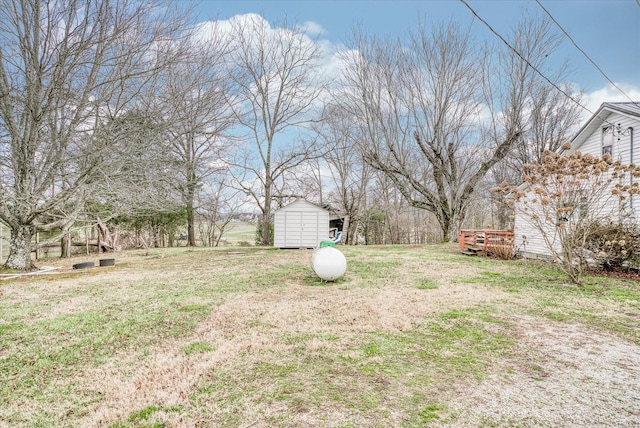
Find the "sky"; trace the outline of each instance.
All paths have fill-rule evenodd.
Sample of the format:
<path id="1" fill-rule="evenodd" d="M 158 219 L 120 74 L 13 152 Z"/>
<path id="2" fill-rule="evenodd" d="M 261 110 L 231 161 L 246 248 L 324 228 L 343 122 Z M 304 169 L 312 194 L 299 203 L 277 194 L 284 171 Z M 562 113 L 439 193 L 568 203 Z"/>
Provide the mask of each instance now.
<path id="1" fill-rule="evenodd" d="M 569 80 L 588 95 L 583 104 L 593 111 L 603 102 L 629 101 L 628 97 L 640 102 L 640 0 L 538 0 L 509 1 L 505 0 L 467 0 L 468 5 L 498 33 L 506 37 L 509 31 L 523 16 L 536 14 L 548 16 L 539 4 L 545 8 L 577 45 L 602 71 L 595 67 L 565 35 L 560 49 L 553 55 L 552 62 L 559 65 L 567 59 L 570 67 Z M 258 13 L 274 27 L 285 20 L 289 25 L 302 24 L 318 33 L 320 41 L 339 47 L 347 41 L 355 27 L 368 34 L 384 37 L 404 36 L 409 31 L 417 28 L 420 21 L 429 24 L 437 24 L 453 20 L 464 26 L 470 25 L 477 40 L 500 40 L 484 23 L 477 19 L 465 4 L 457 0 L 398 0 L 392 1 L 374 0 L 362 1 L 344 0 L 292 0 L 236 1 L 204 0 L 197 5 L 196 11 L 200 21 L 228 19 L 236 15 Z M 621 90 L 614 87 L 608 80 L 613 81 Z"/>

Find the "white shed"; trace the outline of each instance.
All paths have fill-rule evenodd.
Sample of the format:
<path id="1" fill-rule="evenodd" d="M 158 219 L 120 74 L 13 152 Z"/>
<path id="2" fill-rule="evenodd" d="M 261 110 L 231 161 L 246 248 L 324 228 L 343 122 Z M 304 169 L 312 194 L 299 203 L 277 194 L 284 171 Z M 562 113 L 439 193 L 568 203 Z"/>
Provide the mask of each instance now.
<path id="1" fill-rule="evenodd" d="M 318 246 L 320 241 L 329 239 L 329 225 L 330 215 L 329 211 L 302 199 L 300 199 L 278 210 L 274 214 L 274 247 L 281 248 L 313 248 Z"/>

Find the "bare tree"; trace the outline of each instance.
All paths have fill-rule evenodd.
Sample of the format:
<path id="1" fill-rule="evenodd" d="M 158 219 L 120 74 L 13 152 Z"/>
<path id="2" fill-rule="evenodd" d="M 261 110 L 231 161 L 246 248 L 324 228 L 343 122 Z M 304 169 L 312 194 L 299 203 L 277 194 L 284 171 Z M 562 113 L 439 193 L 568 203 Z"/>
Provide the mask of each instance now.
<path id="1" fill-rule="evenodd" d="M 365 210 L 367 199 L 367 186 L 375 173 L 362 157 L 362 153 L 358 148 L 361 144 L 362 134 L 356 120 L 345 111 L 339 108 L 337 104 L 328 107 L 326 117 L 319 125 L 313 128 L 318 134 L 322 144 L 327 148 L 323 159 L 330 178 L 327 183 L 333 190 L 329 192 L 329 199 L 345 217 L 342 240 L 346 244 L 356 244 L 358 239 L 358 230 Z"/>
<path id="2" fill-rule="evenodd" d="M 486 83 L 484 89 L 486 98 L 499 101 L 495 103 L 487 103 L 491 121 L 486 130 L 489 138 L 496 141 L 503 138 L 509 127 L 521 129 L 521 135 L 502 162 L 495 166 L 492 172 L 492 182 L 487 184 L 492 187 L 505 182 L 515 185 L 520 183 L 524 165 L 542 161 L 543 154 L 547 151 L 557 151 L 567 140 L 580 121 L 580 106 L 573 101 L 580 100 L 583 95 L 574 93 L 572 85 L 566 82 L 568 65 L 564 64 L 555 71 L 548 66 L 546 58 L 560 46 L 561 36 L 553 30 L 550 21 L 543 19 L 522 19 L 512 32 L 513 45 L 520 55 L 510 50 L 499 51 L 497 64 L 488 63 L 484 73 Z M 490 203 L 495 209 L 494 217 L 496 226 L 504 228 L 512 225 L 511 210 L 498 199 L 493 198 Z M 483 198 L 488 205 L 493 194 L 485 192 Z M 557 87 L 550 84 L 539 72 L 544 73 Z M 517 110 L 507 106 L 519 106 Z M 572 94 L 571 99 L 565 94 Z"/>
<path id="3" fill-rule="evenodd" d="M 10 253 L 5 266 L 26 271 L 34 267 L 30 257 L 32 236 L 36 229 L 53 229 L 62 225 L 77 211 L 91 188 L 101 177 L 100 165 L 109 149 L 108 140 L 101 139 L 99 130 L 111 119 L 135 105 L 140 90 L 151 83 L 155 73 L 175 60 L 167 40 L 178 39 L 186 24 L 170 8 L 160 9 L 149 3 L 120 0 L 107 1 L 89 0 L 62 1 L 7 0 L 0 9 L 0 169 L 0 217 L 11 229 Z"/>
<path id="4" fill-rule="evenodd" d="M 204 246 L 219 246 L 224 233 L 232 229 L 234 225 L 232 221 L 239 212 L 244 201 L 239 197 L 239 193 L 228 185 L 226 181 L 229 177 L 227 177 L 223 174 L 217 174 L 205 182 L 203 191 L 199 192 L 198 199 L 198 208 L 197 213 L 200 219 L 198 226 L 199 232 Z"/>
<path id="5" fill-rule="evenodd" d="M 366 160 L 376 169 L 385 173 L 412 205 L 433 212 L 440 223 L 444 240 L 448 240 L 452 222 L 460 214 L 454 199 L 468 171 L 460 162 L 464 162 L 465 139 L 476 115 L 479 104 L 478 91 L 481 83 L 475 70 L 480 59 L 475 53 L 467 34 L 463 34 L 453 25 L 440 27 L 431 37 L 422 30 L 414 39 L 411 48 L 405 48 L 398 42 L 359 38 L 358 43 L 359 56 L 354 56 L 347 74 L 347 81 L 352 90 L 349 105 L 354 116 L 364 118 L 362 124 L 366 140 L 362 148 Z"/>
<path id="6" fill-rule="evenodd" d="M 232 21 L 232 39 L 231 60 L 236 68 L 233 73 L 237 92 L 231 101 L 238 121 L 247 132 L 245 149 L 236 151 L 235 169 L 238 186 L 254 199 L 262 214 L 262 231 L 261 242 L 266 245 L 270 243 L 270 227 L 272 211 L 272 200 L 277 183 L 286 181 L 286 173 L 312 157 L 313 149 L 312 144 L 305 144 L 304 129 L 318 117 L 313 108 L 323 89 L 322 78 L 315 67 L 320 54 L 318 46 L 299 27 L 272 29 L 266 21 L 254 14 Z"/>
<path id="7" fill-rule="evenodd" d="M 191 39 L 188 48 L 189 54 L 185 59 L 168 70 L 163 87 L 157 98 L 167 131 L 166 149 L 167 159 L 175 168 L 174 185 L 178 191 L 186 208 L 187 222 L 187 245 L 196 246 L 195 221 L 197 193 L 205 181 L 214 174 L 226 168 L 224 155 L 233 148 L 225 133 L 234 123 L 233 111 L 226 102 L 229 89 L 229 76 L 226 70 L 226 57 L 229 45 L 222 33 L 215 28 L 209 28 L 206 33 L 202 33 Z"/>
<path id="8" fill-rule="evenodd" d="M 504 74 L 483 75 L 482 70 L 497 67 L 484 64 L 493 58 L 473 43 L 469 31 L 461 31 L 454 23 L 436 27 L 431 33 L 423 26 L 412 36 L 410 47 L 394 42 L 359 37 L 358 44 L 359 56 L 352 55 L 346 81 L 351 90 L 348 105 L 356 115 L 364 118 L 362 125 L 367 135 L 367 144 L 363 147 L 366 158 L 371 165 L 388 176 L 411 205 L 432 212 L 439 223 L 444 241 L 457 238 L 459 228 L 466 215 L 471 198 L 479 184 L 489 172 L 521 139 L 524 129 L 523 112 L 528 98 L 535 95 L 531 90 L 535 75 L 530 64 L 512 52 L 496 66 L 506 70 Z M 539 64 L 554 46 L 548 26 L 533 26 L 534 31 L 520 27 L 514 31 L 516 48 L 520 54 Z M 509 77 L 501 82 L 499 94 L 491 92 L 487 82 L 495 79 L 494 75 Z M 488 110 L 492 119 L 487 129 L 481 115 Z"/>
<path id="9" fill-rule="evenodd" d="M 572 132 L 579 123 L 581 107 L 558 90 L 538 80 L 533 89 L 525 110 L 525 117 L 527 121 L 521 144 L 517 144 L 509 157 L 512 168 L 517 171 L 522 171 L 522 165 L 534 162 L 541 162 L 545 151 L 558 151 L 563 144 L 572 136 Z M 574 93 L 570 84 L 565 84 L 563 88 L 564 93 Z M 574 98 L 579 100 L 582 96 L 575 93 Z"/>

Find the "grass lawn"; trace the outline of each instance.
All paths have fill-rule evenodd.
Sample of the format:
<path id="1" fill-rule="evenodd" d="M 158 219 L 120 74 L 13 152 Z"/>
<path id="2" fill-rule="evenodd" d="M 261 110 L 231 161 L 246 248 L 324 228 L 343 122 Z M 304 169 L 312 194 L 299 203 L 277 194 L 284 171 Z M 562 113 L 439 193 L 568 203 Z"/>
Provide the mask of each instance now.
<path id="1" fill-rule="evenodd" d="M 180 248 L 116 253 L 116 266 L 67 272 L 71 264 L 98 258 L 46 261 L 63 269 L 60 274 L 0 281 L 0 427 L 390 427 L 459 426 L 485 427 L 640 426 L 640 287 L 638 282 L 588 276 L 583 287 L 572 286 L 552 265 L 523 261 L 502 261 L 458 255 L 454 245 L 440 246 L 339 247 L 349 261 L 346 275 L 335 283 L 324 283 L 315 276 L 310 265 L 311 251 L 256 248 Z"/>
<path id="2" fill-rule="evenodd" d="M 252 245 L 255 243 L 256 235 L 256 225 L 251 223 L 243 222 L 231 222 L 227 227 L 222 237 L 228 242 L 234 244 L 241 243 L 247 243 Z"/>

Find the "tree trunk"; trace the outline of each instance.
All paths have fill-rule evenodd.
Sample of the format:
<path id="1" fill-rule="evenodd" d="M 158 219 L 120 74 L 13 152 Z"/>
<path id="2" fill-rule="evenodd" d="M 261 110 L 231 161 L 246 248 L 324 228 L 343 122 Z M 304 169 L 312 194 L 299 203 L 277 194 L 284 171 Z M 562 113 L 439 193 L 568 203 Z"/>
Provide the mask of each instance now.
<path id="1" fill-rule="evenodd" d="M 263 214 L 262 221 L 262 228 L 261 245 L 266 246 L 271 245 L 270 232 L 271 227 L 270 212 L 270 207 L 265 206 L 265 210 Z"/>
<path id="2" fill-rule="evenodd" d="M 26 271 L 36 270 L 36 267 L 31 258 L 31 242 L 33 230 L 33 226 L 29 225 L 21 225 L 17 227 L 11 227 L 10 246 L 10 250 L 9 255 L 4 267 L 11 269 Z"/>
<path id="3" fill-rule="evenodd" d="M 151 238 L 151 245 L 155 248 L 161 248 L 162 246 L 161 227 L 158 223 L 153 222 L 150 227 L 151 235 L 150 240 Z"/>
<path id="4" fill-rule="evenodd" d="M 186 204 L 186 214 L 188 226 L 187 241 L 187 246 L 196 246 L 195 228 L 194 226 L 195 220 L 194 222 L 194 217 L 193 198 Z"/>
<path id="5" fill-rule="evenodd" d="M 115 251 L 115 242 L 106 224 L 102 222 L 97 222 L 96 227 L 98 231 L 98 253 L 107 252 L 111 252 Z"/>
<path id="6" fill-rule="evenodd" d="M 63 234 L 61 241 L 61 258 L 70 258 L 71 256 L 71 238 L 70 233 L 71 232 L 67 231 Z"/>
<path id="7" fill-rule="evenodd" d="M 349 234 L 350 216 L 348 215 L 344 217 L 342 229 L 342 244 L 347 245 L 351 243 L 349 239 Z"/>
<path id="8" fill-rule="evenodd" d="M 442 243 L 446 243 L 450 242 L 451 222 L 448 213 L 441 211 L 435 213 L 442 235 Z"/>
<path id="9" fill-rule="evenodd" d="M 263 214 L 262 219 L 262 228 L 261 245 L 266 246 L 271 245 L 271 232 L 270 234 L 271 226 L 271 189 L 272 183 L 271 178 L 267 176 L 265 187 L 265 198 Z"/>

